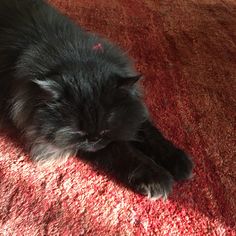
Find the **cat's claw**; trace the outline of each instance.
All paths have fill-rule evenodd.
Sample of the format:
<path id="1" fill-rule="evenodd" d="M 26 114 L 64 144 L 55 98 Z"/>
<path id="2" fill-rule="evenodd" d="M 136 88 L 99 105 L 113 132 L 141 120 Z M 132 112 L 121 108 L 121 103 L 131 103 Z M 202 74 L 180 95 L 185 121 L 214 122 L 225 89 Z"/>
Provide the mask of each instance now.
<path id="1" fill-rule="evenodd" d="M 162 168 L 149 168 L 145 167 L 147 168 L 139 168 L 139 170 L 134 170 L 136 171 L 132 174 L 132 178 L 130 180 L 131 187 L 137 192 L 148 197 L 149 198 L 153 200 L 157 199 L 162 198 L 166 200 L 168 196 L 172 189 L 173 181 L 173 179 L 171 175 L 166 171 Z"/>

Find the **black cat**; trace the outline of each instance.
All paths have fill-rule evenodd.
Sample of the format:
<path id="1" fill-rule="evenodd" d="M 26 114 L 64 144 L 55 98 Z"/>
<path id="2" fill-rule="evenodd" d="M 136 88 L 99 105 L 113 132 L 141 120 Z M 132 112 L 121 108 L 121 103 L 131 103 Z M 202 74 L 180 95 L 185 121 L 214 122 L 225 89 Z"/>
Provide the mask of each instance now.
<path id="1" fill-rule="evenodd" d="M 96 35 L 83 30 L 42 0 L 1 0 L 0 5 L 0 101 L 1 117 L 9 121 L 20 132 L 32 159 L 39 161 L 79 154 L 83 158 L 104 170 L 108 170 L 119 180 L 134 190 L 150 197 L 166 197 L 171 190 L 173 180 L 187 179 L 190 175 L 192 170 L 192 163 L 185 153 L 166 140 L 150 121 L 146 107 L 142 100 L 138 84 L 140 77 L 135 70 L 131 61 L 124 52 L 106 40 Z"/>

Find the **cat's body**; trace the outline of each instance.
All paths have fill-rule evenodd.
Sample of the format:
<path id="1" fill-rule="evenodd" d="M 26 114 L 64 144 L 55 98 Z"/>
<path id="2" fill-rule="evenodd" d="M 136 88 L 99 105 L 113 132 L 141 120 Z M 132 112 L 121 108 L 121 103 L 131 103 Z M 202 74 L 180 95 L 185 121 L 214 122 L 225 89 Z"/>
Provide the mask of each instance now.
<path id="1" fill-rule="evenodd" d="M 1 117 L 10 122 L 21 133 L 27 149 L 34 160 L 44 160 L 73 155 L 79 152 L 82 157 L 92 162 L 103 169 L 110 170 L 116 177 L 127 185 L 140 193 L 147 194 L 151 197 L 166 196 L 171 189 L 172 180 L 185 179 L 191 174 L 192 163 L 182 151 L 176 148 L 162 136 L 149 120 L 147 109 L 142 101 L 137 81 L 140 77 L 133 67 L 130 59 L 119 49 L 109 42 L 93 34 L 84 31 L 59 13 L 42 0 L 1 0 L 0 5 L 0 103 Z"/>

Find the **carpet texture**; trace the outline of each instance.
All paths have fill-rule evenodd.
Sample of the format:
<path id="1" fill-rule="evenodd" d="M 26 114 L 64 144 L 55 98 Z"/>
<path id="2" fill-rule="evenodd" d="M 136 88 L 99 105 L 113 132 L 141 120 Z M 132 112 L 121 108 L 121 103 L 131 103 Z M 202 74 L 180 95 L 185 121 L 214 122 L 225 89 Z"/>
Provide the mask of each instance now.
<path id="1" fill-rule="evenodd" d="M 53 4 L 74 20 L 90 30 L 105 35 L 128 51 L 135 60 L 138 68 L 147 77 L 144 82 L 145 98 L 154 120 L 167 137 L 190 154 L 195 161 L 194 177 L 191 181 L 176 184 L 173 192 L 167 201 L 151 201 L 120 186 L 75 158 L 71 158 L 60 166 L 40 168 L 33 164 L 18 142 L 3 132 L 0 133 L 0 235 L 32 236 L 37 235 L 98 235 L 102 236 L 113 235 L 182 235 L 236 235 L 236 151 L 235 147 L 236 77 L 236 0 L 230 0 L 110 0 L 50 0 Z"/>

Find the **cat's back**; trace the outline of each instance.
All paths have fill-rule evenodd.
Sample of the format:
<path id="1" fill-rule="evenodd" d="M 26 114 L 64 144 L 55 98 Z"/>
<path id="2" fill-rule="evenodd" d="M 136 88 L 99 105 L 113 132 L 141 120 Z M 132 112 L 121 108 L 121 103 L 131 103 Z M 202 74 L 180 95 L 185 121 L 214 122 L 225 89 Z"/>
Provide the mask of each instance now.
<path id="1" fill-rule="evenodd" d="M 14 77 L 12 72 L 15 71 L 14 67 L 19 57 L 23 51 L 39 37 L 39 27 L 35 25 L 40 25 L 41 19 L 38 17 L 43 14 L 50 14 L 51 10 L 43 0 L 0 0 L 0 110 L 3 105 L 2 105 L 9 95 L 9 91 Z M 36 18 L 39 21 L 35 21 Z"/>
<path id="2" fill-rule="evenodd" d="M 51 6 L 45 1 L 41 0 L 0 0 L 0 40 L 1 44 L 0 47 L 5 43 L 11 43 L 14 45 L 15 41 L 20 41 L 29 43 L 33 41 L 41 40 L 41 38 L 52 33 L 56 32 L 58 28 L 62 28 L 61 25 L 66 25 L 66 27 L 70 28 L 71 23 L 60 13 Z"/>
<path id="3" fill-rule="evenodd" d="M 33 15 L 37 14 L 38 10 L 45 6 L 45 2 L 41 0 L 1 0 L 0 3 L 0 28 L 1 30 L 5 28 L 5 27 L 14 28 L 23 22 L 29 24 L 30 20 L 30 18 L 31 20 Z"/>

